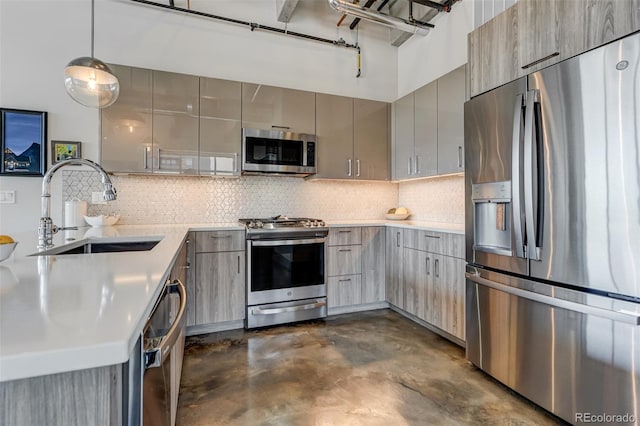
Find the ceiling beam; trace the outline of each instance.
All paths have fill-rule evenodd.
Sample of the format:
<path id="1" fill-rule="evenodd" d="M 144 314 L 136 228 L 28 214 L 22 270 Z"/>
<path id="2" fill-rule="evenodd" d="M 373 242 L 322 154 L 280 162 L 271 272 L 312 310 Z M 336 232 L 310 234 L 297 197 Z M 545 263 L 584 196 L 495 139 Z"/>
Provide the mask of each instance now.
<path id="1" fill-rule="evenodd" d="M 276 6 L 277 20 L 280 22 L 288 23 L 290 20 L 298 3 L 299 0 L 276 0 Z"/>

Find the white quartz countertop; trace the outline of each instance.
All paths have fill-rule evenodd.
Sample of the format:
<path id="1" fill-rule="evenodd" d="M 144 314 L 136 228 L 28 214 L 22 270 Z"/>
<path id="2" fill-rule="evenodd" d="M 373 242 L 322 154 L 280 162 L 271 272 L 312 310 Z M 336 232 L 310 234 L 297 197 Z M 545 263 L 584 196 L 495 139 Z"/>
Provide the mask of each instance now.
<path id="1" fill-rule="evenodd" d="M 37 252 L 37 235 L 35 231 L 13 235 L 18 244 L 12 256 L 0 264 L 0 381 L 4 381 L 121 363 L 126 362 L 135 343 L 142 330 L 167 277 L 179 249 L 189 230 L 244 229 L 239 223 L 216 224 L 125 226 L 91 228 L 87 227 L 74 231 L 62 231 L 54 236 L 55 248 L 68 244 L 77 245 L 86 240 L 114 241 L 119 240 L 139 241 L 161 239 L 151 251 L 40 256 L 28 256 Z"/>
<path id="2" fill-rule="evenodd" d="M 433 231 L 460 234 L 465 234 L 465 225 L 462 224 L 439 222 L 404 220 L 388 220 L 384 219 L 374 220 L 359 220 L 347 219 L 345 220 L 330 220 L 325 222 L 331 227 L 371 226 L 386 226 Z"/>
<path id="3" fill-rule="evenodd" d="M 244 226 L 236 222 L 172 225 L 130 225 L 96 228 L 85 227 L 75 231 L 62 231 L 54 236 L 55 248 L 65 245 L 76 246 L 87 240 L 118 241 L 161 240 L 154 248 L 148 251 L 109 253 L 29 256 L 38 252 L 36 231 L 12 235 L 19 244 L 11 257 L 0 263 L 0 382 L 122 363 L 128 360 L 132 349 L 145 324 L 169 274 L 178 252 L 189 231 L 244 230 Z M 374 220 L 328 220 L 329 226 L 389 226 L 457 233 L 464 233 L 464 225 L 432 222 Z"/>

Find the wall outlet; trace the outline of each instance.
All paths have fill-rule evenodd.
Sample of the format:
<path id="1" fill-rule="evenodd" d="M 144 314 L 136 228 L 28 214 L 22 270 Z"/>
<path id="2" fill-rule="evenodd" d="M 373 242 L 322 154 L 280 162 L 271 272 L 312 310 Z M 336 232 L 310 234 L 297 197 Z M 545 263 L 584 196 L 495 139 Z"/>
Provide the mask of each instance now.
<path id="1" fill-rule="evenodd" d="M 91 203 L 94 204 L 106 204 L 106 201 L 104 201 L 102 192 L 92 192 L 92 196 Z"/>
<path id="2" fill-rule="evenodd" d="M 0 191 L 0 203 L 5 204 L 14 204 L 16 203 L 15 194 L 15 190 L 2 190 L 4 191 Z"/>

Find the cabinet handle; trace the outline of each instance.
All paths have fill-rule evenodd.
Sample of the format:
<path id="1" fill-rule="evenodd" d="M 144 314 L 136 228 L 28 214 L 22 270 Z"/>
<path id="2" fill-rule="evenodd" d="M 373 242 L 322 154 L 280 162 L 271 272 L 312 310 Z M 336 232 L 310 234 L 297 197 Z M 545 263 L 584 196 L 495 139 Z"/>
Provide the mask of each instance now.
<path id="1" fill-rule="evenodd" d="M 157 148 L 156 153 L 157 153 L 156 158 L 157 158 L 158 170 L 161 168 L 160 155 L 160 148 Z"/>
<path id="2" fill-rule="evenodd" d="M 408 160 L 408 175 L 411 175 L 412 174 L 411 169 L 412 161 L 412 157 L 409 157 Z"/>
<path id="3" fill-rule="evenodd" d="M 432 235 L 425 234 L 425 237 L 430 238 L 438 239 L 442 238 L 440 236 Z"/>
<path id="4" fill-rule="evenodd" d="M 186 265 L 181 267 L 181 269 L 186 269 L 184 270 L 189 269 L 190 269 L 190 265 L 188 262 Z"/>
<path id="5" fill-rule="evenodd" d="M 279 129 L 290 130 L 290 127 L 288 126 L 284 126 L 272 125 L 271 127 L 275 129 Z"/>
<path id="6" fill-rule="evenodd" d="M 353 280 L 350 278 L 346 278 L 348 279 L 339 279 L 338 282 L 348 282 Z"/>
<path id="7" fill-rule="evenodd" d="M 430 257 L 426 257 L 426 275 L 430 275 Z"/>
<path id="8" fill-rule="evenodd" d="M 435 259 L 434 262 L 434 273 L 436 278 L 439 278 L 439 259 Z"/>
<path id="9" fill-rule="evenodd" d="M 352 160 L 350 159 L 348 159 L 348 172 L 347 174 L 350 178 L 352 175 Z"/>
<path id="10" fill-rule="evenodd" d="M 397 247 L 400 247 L 400 231 L 398 231 L 397 234 Z"/>
<path id="11" fill-rule="evenodd" d="M 238 172 L 238 153 L 234 153 L 234 172 Z"/>
<path id="12" fill-rule="evenodd" d="M 341 233 L 349 233 L 352 231 L 350 230 L 341 230 L 337 232 Z"/>
<path id="13" fill-rule="evenodd" d="M 461 168 L 462 166 L 462 146 L 458 146 L 458 168 Z"/>
<path id="14" fill-rule="evenodd" d="M 356 161 L 356 176 L 359 177 L 360 177 L 360 161 L 358 158 Z"/>
<path id="15" fill-rule="evenodd" d="M 540 59 L 534 61 L 521 67 L 523 69 L 527 69 L 542 62 L 546 61 L 554 57 L 559 55 L 560 53 L 561 52 L 557 51 Z"/>
<path id="16" fill-rule="evenodd" d="M 210 238 L 218 239 L 218 238 L 222 239 L 223 238 L 231 238 L 231 235 L 210 235 Z"/>
<path id="17" fill-rule="evenodd" d="M 353 250 L 349 249 L 340 249 L 339 252 L 350 252 Z"/>
<path id="18" fill-rule="evenodd" d="M 144 147 L 143 154 L 144 154 L 143 159 L 143 163 L 144 169 L 148 169 L 148 157 L 149 147 Z"/>
<path id="19" fill-rule="evenodd" d="M 420 156 L 416 156 L 415 159 L 415 172 L 418 176 L 420 173 L 420 164 L 419 162 Z"/>
<path id="20" fill-rule="evenodd" d="M 237 273 L 240 274 L 240 255 L 238 255 L 237 258 Z"/>

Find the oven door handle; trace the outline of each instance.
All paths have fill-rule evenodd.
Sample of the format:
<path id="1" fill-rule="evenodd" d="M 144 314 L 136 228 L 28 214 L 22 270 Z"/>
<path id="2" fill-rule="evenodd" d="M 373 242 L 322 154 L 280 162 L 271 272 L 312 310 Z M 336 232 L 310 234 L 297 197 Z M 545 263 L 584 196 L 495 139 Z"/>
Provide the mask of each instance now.
<path id="1" fill-rule="evenodd" d="M 250 240 L 252 246 L 271 246 L 294 245 L 310 244 L 319 243 L 324 243 L 327 239 L 323 237 L 323 238 L 300 239 L 288 240 L 265 240 L 267 241 L 259 240 Z"/>
<path id="2" fill-rule="evenodd" d="M 302 305 L 278 308 L 270 308 L 266 309 L 260 308 L 252 308 L 252 313 L 255 315 L 271 315 L 283 313 L 288 312 L 294 312 L 298 311 L 314 309 L 326 306 L 326 302 L 322 301 L 318 301 L 318 302 Z"/>

